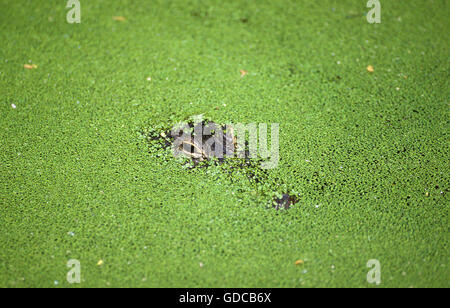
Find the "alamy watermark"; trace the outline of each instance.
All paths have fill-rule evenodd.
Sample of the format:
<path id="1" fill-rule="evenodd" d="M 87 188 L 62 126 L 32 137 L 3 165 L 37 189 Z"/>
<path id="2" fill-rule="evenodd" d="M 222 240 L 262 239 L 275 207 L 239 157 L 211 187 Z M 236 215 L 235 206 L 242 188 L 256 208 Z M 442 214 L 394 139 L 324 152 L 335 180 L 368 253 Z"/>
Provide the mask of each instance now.
<path id="1" fill-rule="evenodd" d="M 71 9 L 67 13 L 66 18 L 67 22 L 71 24 L 76 23 L 81 23 L 81 4 L 79 0 L 68 0 L 66 6 L 67 9 Z M 372 24 L 377 23 L 381 23 L 381 4 L 379 0 L 369 0 L 366 5 L 367 7 L 371 9 L 367 14 L 367 21 Z"/>
<path id="2" fill-rule="evenodd" d="M 371 8 L 371 9 L 367 14 L 367 21 L 372 24 L 377 23 L 381 23 L 381 4 L 379 0 L 369 0 L 367 3 L 367 8 Z"/>
<path id="3" fill-rule="evenodd" d="M 67 22 L 71 24 L 76 23 L 81 23 L 81 5 L 79 1 L 80 0 L 68 0 L 66 7 L 66 8 L 70 9 L 67 13 L 66 18 Z"/>
<path id="4" fill-rule="evenodd" d="M 254 159 L 258 158 L 262 158 L 261 168 L 266 169 L 273 169 L 277 167 L 279 162 L 279 123 L 271 123 L 270 142 L 270 149 L 268 148 L 269 144 L 268 135 L 268 125 L 265 123 L 253 123 L 245 125 L 241 123 L 235 124 L 219 125 L 213 122 L 204 122 L 201 116 L 194 119 L 194 123 L 183 122 L 176 125 L 172 128 L 171 133 L 174 140 L 172 147 L 174 157 L 184 157 L 192 159 L 201 160 L 211 159 L 250 158 Z"/>
<path id="5" fill-rule="evenodd" d="M 67 274 L 67 282 L 70 284 L 77 284 L 81 283 L 81 262 L 75 259 L 72 259 L 67 262 L 67 267 L 70 269 L 68 273 Z"/>
<path id="6" fill-rule="evenodd" d="M 379 260 L 375 259 L 372 259 L 367 262 L 367 268 L 371 268 L 371 269 L 367 274 L 367 281 L 369 284 L 373 284 L 380 285 L 381 283 L 381 265 Z"/>

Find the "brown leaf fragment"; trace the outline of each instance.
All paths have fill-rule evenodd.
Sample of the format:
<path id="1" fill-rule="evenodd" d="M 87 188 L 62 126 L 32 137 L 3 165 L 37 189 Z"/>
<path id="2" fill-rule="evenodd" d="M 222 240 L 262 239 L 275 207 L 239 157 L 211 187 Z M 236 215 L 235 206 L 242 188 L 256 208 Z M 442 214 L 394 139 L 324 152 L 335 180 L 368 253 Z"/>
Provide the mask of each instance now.
<path id="1" fill-rule="evenodd" d="M 27 69 L 37 69 L 38 66 L 35 64 L 24 64 L 24 68 Z"/>

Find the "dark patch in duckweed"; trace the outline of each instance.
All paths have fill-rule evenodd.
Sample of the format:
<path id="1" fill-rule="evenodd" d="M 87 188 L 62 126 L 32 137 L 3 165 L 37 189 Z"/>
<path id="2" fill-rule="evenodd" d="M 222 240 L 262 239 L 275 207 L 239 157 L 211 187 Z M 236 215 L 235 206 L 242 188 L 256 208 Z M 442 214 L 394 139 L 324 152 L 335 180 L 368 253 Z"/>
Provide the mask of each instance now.
<path id="1" fill-rule="evenodd" d="M 158 129 L 142 130 L 141 135 L 146 138 L 150 146 L 150 152 L 157 150 L 170 150 L 174 153 L 179 154 L 181 153 L 192 162 L 190 169 L 206 167 L 213 165 L 220 165 L 232 161 L 227 155 L 227 153 L 242 153 L 243 151 L 238 148 L 236 138 L 233 131 L 227 131 L 226 125 L 220 125 L 213 122 L 205 121 L 195 124 L 191 121 L 187 123 L 187 129 L 194 133 L 196 129 L 204 131 L 208 126 L 210 130 L 214 126 L 223 131 L 223 139 L 218 143 L 213 143 L 207 151 L 203 145 L 198 143 L 194 138 L 195 133 L 185 137 L 181 132 L 177 135 L 173 135 L 171 129 Z M 258 163 L 263 161 L 260 159 L 253 159 L 249 158 L 248 141 L 245 145 L 244 155 L 239 164 L 232 164 L 235 168 L 239 167 L 243 168 L 256 167 Z M 215 137 L 214 129 L 210 137 Z M 213 164 L 200 164 L 207 161 Z M 217 157 L 217 152 L 221 153 L 221 157 Z M 178 141 L 176 147 L 173 145 Z M 218 146 L 218 151 L 216 150 Z"/>
<path id="2" fill-rule="evenodd" d="M 291 208 L 291 206 L 299 202 L 299 198 L 297 196 L 288 194 L 283 194 L 281 198 L 277 197 L 274 198 L 273 203 L 273 207 L 277 210 L 283 209 L 287 210 Z"/>
<path id="3" fill-rule="evenodd" d="M 201 164 L 207 161 L 212 162 L 215 164 L 222 164 L 229 160 L 226 157 L 227 152 L 234 152 L 236 145 L 236 141 L 232 132 L 231 133 L 226 131 L 227 127 L 224 125 L 219 125 L 211 121 L 205 121 L 195 124 L 191 121 L 185 124 L 187 124 L 186 128 L 193 133 L 197 129 L 203 132 L 206 127 L 210 128 L 214 126 L 221 129 L 224 132 L 223 137 L 219 144 L 213 143 L 207 151 L 204 146 L 196 141 L 194 134 L 185 137 L 181 132 L 177 135 L 173 135 L 171 129 L 166 129 L 158 130 L 158 128 L 154 129 L 141 131 L 141 134 L 148 140 L 150 147 L 150 153 L 154 150 L 170 150 L 174 154 L 184 154 L 185 157 L 191 161 L 190 169 L 205 167 L 212 165 L 210 164 Z M 220 158 L 216 157 L 216 152 L 220 152 L 222 157 Z M 214 137 L 214 130 L 210 137 Z M 174 145 L 177 141 L 177 146 Z M 218 146 L 218 151 L 215 150 Z"/>
<path id="4" fill-rule="evenodd" d="M 193 133 L 200 125 L 202 130 L 209 125 L 216 125 L 224 132 L 222 142 L 217 145 L 214 143 L 209 151 L 198 150 L 204 148 L 197 145 L 193 136 L 185 137 L 181 135 L 173 136 L 171 130 L 166 127 L 158 127 L 151 129 L 145 129 L 141 131 L 141 135 L 146 139 L 149 144 L 149 152 L 154 153 L 162 150 L 167 153 L 170 151 L 173 155 L 174 151 L 183 151 L 186 157 L 183 161 L 187 170 L 193 170 L 207 168 L 214 166 L 221 166 L 223 171 L 228 174 L 231 182 L 234 182 L 234 178 L 235 172 L 243 173 L 251 184 L 256 187 L 266 184 L 269 180 L 269 170 L 261 168 L 261 164 L 264 160 L 257 158 L 250 158 L 249 147 L 248 141 L 245 142 L 245 149 L 239 149 L 233 131 L 227 131 L 226 125 L 219 125 L 211 121 L 204 120 L 196 124 L 191 121 L 187 122 L 188 127 Z M 300 201 L 298 195 L 285 193 L 272 198 L 269 207 L 278 210 L 287 210 Z M 242 153 L 243 150 L 245 154 L 243 158 L 227 157 L 227 152 Z M 215 157 L 216 146 L 219 146 L 223 157 L 219 158 Z M 177 150 L 173 145 L 178 138 L 180 147 Z M 277 179 L 275 183 L 282 183 L 283 181 Z M 188 152 L 186 149 L 185 144 L 188 144 Z M 212 133 L 211 137 L 215 136 Z"/>

